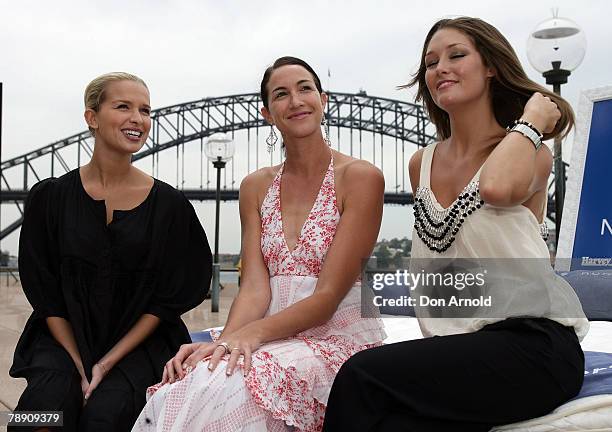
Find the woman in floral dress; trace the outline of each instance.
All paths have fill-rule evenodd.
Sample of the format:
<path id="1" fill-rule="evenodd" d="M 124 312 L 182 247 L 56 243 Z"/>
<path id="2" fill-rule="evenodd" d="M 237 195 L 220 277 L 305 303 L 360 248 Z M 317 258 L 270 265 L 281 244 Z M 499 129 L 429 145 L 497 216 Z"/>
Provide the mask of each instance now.
<path id="1" fill-rule="evenodd" d="M 320 130 L 327 97 L 316 74 L 308 64 L 298 58 L 282 57 L 266 70 L 261 84 L 262 114 L 272 127 L 267 143 L 273 147 L 277 138 L 274 126 L 280 131 L 287 160 L 281 165 L 258 170 L 245 178 L 240 189 L 243 270 L 241 290 L 233 303 L 224 331 L 211 343 L 187 344 L 166 364 L 162 383 L 148 390 L 148 401 L 135 426 L 135 430 L 193 431 L 316 431 L 321 430 L 330 387 L 341 365 L 354 354 L 369 347 L 380 345 L 386 336 L 379 318 L 362 318 L 360 272 L 364 261 L 369 257 L 377 238 L 382 216 L 384 181 L 382 173 L 369 163 L 332 150 L 327 135 Z"/>

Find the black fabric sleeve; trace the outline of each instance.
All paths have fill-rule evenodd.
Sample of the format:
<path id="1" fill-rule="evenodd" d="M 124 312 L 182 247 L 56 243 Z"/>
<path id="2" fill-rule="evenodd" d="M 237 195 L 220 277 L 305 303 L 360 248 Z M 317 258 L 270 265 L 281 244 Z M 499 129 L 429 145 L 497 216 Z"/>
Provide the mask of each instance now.
<path id="1" fill-rule="evenodd" d="M 147 309 L 148 313 L 158 316 L 161 320 L 172 321 L 180 320 L 180 315 L 199 305 L 204 299 L 209 290 L 212 273 L 212 255 L 206 235 L 190 202 L 181 193 L 181 201 L 173 210 L 173 215 L 164 243 L 153 247 L 163 247 L 161 262 L 155 283 L 156 288 Z"/>
<path id="2" fill-rule="evenodd" d="M 53 194 L 55 179 L 51 178 L 42 181 L 33 186 L 29 193 L 25 203 L 24 216 L 19 239 L 19 256 L 18 260 L 20 277 L 23 290 L 34 311 L 33 318 L 44 318 L 53 316 L 66 318 L 66 308 L 60 284 L 60 273 L 59 269 L 60 261 L 55 219 L 57 212 L 58 203 Z"/>

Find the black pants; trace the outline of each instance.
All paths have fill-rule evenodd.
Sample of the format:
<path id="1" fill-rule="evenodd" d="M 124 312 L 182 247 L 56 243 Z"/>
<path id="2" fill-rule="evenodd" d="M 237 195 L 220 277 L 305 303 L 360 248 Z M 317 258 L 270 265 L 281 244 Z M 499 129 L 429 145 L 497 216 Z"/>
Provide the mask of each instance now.
<path id="1" fill-rule="evenodd" d="M 487 431 L 493 426 L 520 421 L 544 415 L 577 394 L 581 387 L 584 374 L 584 356 L 573 329 L 546 319 L 509 319 L 485 327 L 474 333 L 428 338 L 387 345 L 360 352 L 347 361 L 339 371 L 332 388 L 326 412 L 324 431 L 385 431 L 468 432 Z"/>
<path id="2" fill-rule="evenodd" d="M 54 341 L 50 339 L 39 345 L 39 352 L 28 371 L 27 378 L 27 386 L 19 400 L 16 411 L 63 411 L 63 428 L 50 428 L 54 430 L 89 432 L 130 431 L 140 411 L 145 404 L 145 394 L 135 394 L 132 385 L 119 369 L 112 369 L 93 392 L 87 404 L 83 407 L 83 395 L 80 383 L 80 376 L 72 360 L 64 349 Z M 23 432 L 39 428 L 9 427 L 8 431 Z"/>

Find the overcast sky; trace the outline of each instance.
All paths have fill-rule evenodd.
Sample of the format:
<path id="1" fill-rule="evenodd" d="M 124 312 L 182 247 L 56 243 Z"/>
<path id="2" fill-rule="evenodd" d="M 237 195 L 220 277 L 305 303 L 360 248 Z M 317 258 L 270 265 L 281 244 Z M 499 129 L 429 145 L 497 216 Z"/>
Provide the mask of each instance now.
<path id="1" fill-rule="evenodd" d="M 201 0 L 171 1 L 10 1 L 0 0 L 0 80 L 4 85 L 2 132 L 2 161 L 84 130 L 82 92 L 91 79 L 107 71 L 124 70 L 140 75 L 149 85 L 153 108 L 202 98 L 257 91 L 263 70 L 276 58 L 283 55 L 293 55 L 308 60 L 322 78 L 331 70 L 330 90 L 356 93 L 361 87 L 371 95 L 412 101 L 410 91 L 395 91 L 396 85 L 405 83 L 416 67 L 424 38 L 431 25 L 439 18 L 451 15 L 477 16 L 496 26 L 512 43 L 529 75 L 540 83 L 544 79 L 528 64 L 525 48 L 529 34 L 539 22 L 552 16 L 551 8 L 558 7 L 560 16 L 571 18 L 585 30 L 588 45 L 584 61 L 562 88 L 563 94 L 576 109 L 580 90 L 612 84 L 612 58 L 610 20 L 612 4 L 605 0 L 567 1 L 398 1 L 207 1 Z M 381 238 L 411 235 L 411 208 L 386 207 Z M 238 252 L 239 236 L 235 230 L 222 230 L 221 251 Z M 198 205 L 198 211 L 212 242 L 214 223 L 212 205 Z M 223 208 L 225 225 L 235 227 L 237 222 L 237 205 L 229 204 Z M 3 241 L 2 248 L 16 252 L 17 236 L 16 232 Z M 10 223 L 8 206 L 2 205 L 2 228 Z"/>

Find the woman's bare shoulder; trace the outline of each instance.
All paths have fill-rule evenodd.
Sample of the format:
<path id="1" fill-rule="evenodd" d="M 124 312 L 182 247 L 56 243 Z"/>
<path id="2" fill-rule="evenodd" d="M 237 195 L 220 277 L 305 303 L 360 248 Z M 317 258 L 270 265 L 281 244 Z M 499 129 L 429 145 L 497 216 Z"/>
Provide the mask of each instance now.
<path id="1" fill-rule="evenodd" d="M 424 151 L 424 148 L 420 148 L 412 155 L 409 161 L 409 175 L 412 188 L 413 188 L 413 193 L 419 185 L 420 171 L 422 159 Z"/>
<path id="2" fill-rule="evenodd" d="M 277 165 L 270 167 L 264 167 L 257 170 L 245 176 L 241 183 L 241 189 L 246 188 L 250 189 L 262 187 L 267 186 L 273 181 L 281 166 L 282 165 Z"/>
<path id="3" fill-rule="evenodd" d="M 355 179 L 355 177 L 361 177 L 365 176 L 368 178 L 383 178 L 383 174 L 381 170 L 371 163 L 365 160 L 356 158 L 336 151 L 334 155 L 335 161 L 335 165 L 336 171 L 340 174 L 347 180 Z"/>
<path id="4" fill-rule="evenodd" d="M 247 175 L 242 181 L 240 186 L 239 197 L 240 201 L 253 200 L 259 205 L 262 201 L 268 189 L 282 165 L 277 165 L 270 167 L 263 167 Z"/>

